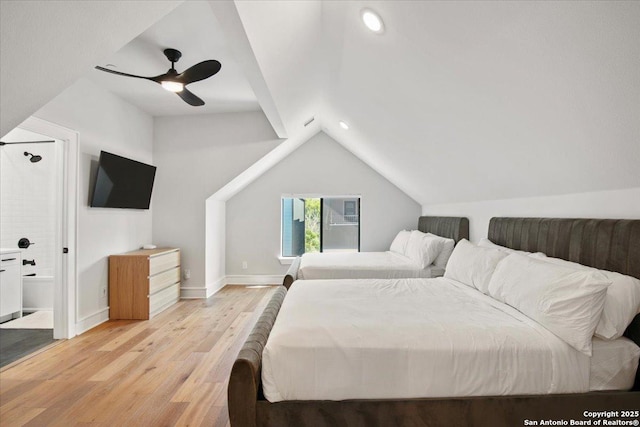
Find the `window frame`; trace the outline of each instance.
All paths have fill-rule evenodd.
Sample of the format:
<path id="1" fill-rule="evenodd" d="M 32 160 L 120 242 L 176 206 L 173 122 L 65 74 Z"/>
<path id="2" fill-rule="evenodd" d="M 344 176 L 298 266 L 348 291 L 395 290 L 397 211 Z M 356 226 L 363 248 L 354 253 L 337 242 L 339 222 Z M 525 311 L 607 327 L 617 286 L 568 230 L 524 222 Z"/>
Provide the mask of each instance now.
<path id="1" fill-rule="evenodd" d="M 283 235 L 283 205 L 284 207 L 283 200 L 288 198 L 293 199 L 320 199 L 320 231 L 319 235 L 320 243 L 320 253 L 323 253 L 323 233 L 322 229 L 323 209 L 323 198 L 333 199 L 348 198 L 357 199 L 358 231 L 358 246 L 357 251 L 361 253 L 361 207 L 362 195 L 358 194 L 335 195 L 308 193 L 282 193 L 280 199 L 280 214 L 279 218 L 280 228 L 279 238 L 280 244 L 280 248 L 278 258 L 282 265 L 290 265 L 297 256 L 287 256 L 283 255 L 283 246 L 284 242 Z"/>

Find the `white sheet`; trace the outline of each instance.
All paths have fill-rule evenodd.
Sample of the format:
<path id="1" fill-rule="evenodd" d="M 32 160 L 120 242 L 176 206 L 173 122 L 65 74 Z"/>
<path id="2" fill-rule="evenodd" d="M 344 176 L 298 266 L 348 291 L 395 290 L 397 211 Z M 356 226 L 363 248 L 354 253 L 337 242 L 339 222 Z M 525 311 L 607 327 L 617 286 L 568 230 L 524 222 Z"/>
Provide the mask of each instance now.
<path id="1" fill-rule="evenodd" d="M 623 337 L 613 340 L 605 340 L 595 337 L 592 342 L 593 355 L 592 353 L 590 372 L 590 383 L 589 387 L 590 391 L 625 390 L 630 390 L 633 385 L 640 355 L 640 348 L 634 342 L 627 338 Z"/>
<path id="2" fill-rule="evenodd" d="M 328 253 L 307 253 L 302 256 L 297 278 L 306 280 L 321 279 L 383 279 L 406 278 L 425 278 L 438 277 L 444 275 L 444 268 L 430 266 L 424 269 L 408 257 L 391 251 L 384 252 L 350 252 Z"/>
<path id="3" fill-rule="evenodd" d="M 265 396 L 271 402 L 302 399 L 321 400 L 434 397 L 585 392 L 589 387 L 590 358 L 579 352 L 536 323 L 509 306 L 496 301 L 474 289 L 450 279 L 432 279 L 297 281 L 291 287 L 280 311 L 263 353 L 262 379 Z"/>

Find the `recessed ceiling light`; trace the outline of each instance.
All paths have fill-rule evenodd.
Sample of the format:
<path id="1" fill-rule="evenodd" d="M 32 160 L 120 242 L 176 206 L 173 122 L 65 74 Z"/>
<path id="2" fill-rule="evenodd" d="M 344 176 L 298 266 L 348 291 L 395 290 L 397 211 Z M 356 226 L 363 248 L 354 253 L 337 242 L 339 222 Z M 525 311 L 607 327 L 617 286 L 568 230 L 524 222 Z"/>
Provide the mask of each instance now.
<path id="1" fill-rule="evenodd" d="M 368 29 L 375 33 L 379 34 L 384 32 L 384 25 L 381 17 L 377 13 L 370 9 L 366 8 L 361 11 L 361 17 L 364 23 Z"/>
<path id="2" fill-rule="evenodd" d="M 344 121 L 340 121 L 339 124 L 342 129 L 347 130 L 349 129 L 349 125 L 345 122 Z"/>

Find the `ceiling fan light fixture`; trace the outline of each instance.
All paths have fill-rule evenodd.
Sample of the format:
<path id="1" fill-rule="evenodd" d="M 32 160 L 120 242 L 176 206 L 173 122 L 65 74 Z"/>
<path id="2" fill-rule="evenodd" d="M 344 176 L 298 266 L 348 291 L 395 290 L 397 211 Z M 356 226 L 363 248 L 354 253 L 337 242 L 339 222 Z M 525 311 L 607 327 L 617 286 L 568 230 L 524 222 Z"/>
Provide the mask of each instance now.
<path id="1" fill-rule="evenodd" d="M 379 14 L 368 8 L 366 8 L 361 11 L 361 16 L 362 20 L 367 28 L 376 34 L 380 34 L 384 32 L 384 25 L 382 19 Z"/>
<path id="2" fill-rule="evenodd" d="M 183 84 L 178 82 L 165 80 L 161 82 L 161 85 L 165 90 L 176 93 L 182 92 L 184 88 Z"/>

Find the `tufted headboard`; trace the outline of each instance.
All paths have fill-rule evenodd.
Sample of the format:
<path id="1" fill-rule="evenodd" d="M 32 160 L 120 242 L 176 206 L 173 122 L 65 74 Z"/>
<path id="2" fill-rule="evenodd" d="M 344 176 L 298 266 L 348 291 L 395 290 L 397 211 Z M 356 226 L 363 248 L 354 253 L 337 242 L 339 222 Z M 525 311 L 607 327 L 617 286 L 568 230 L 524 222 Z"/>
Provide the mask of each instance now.
<path id="1" fill-rule="evenodd" d="M 517 218 L 495 217 L 490 220 L 488 238 L 494 243 L 511 248 L 533 252 L 542 252 L 549 256 L 563 259 L 604 270 L 613 271 L 640 279 L 640 220 L 590 219 L 544 218 Z M 634 319 L 625 332 L 626 336 L 640 346 L 640 313 Z M 634 390 L 640 390 L 640 367 L 636 376 Z"/>
<path id="2" fill-rule="evenodd" d="M 546 218 L 515 218 L 495 217 L 490 220 L 488 238 L 494 243 L 511 248 L 533 252 L 542 252 L 549 256 L 564 259 L 600 269 L 618 272 L 627 275 L 640 278 L 640 220 L 588 219 Z"/>
<path id="3" fill-rule="evenodd" d="M 462 239 L 469 239 L 469 220 L 465 217 L 451 217 L 429 216 L 420 216 L 418 224 L 418 230 L 427 233 L 431 233 L 439 236 L 453 239 L 456 243 Z"/>

